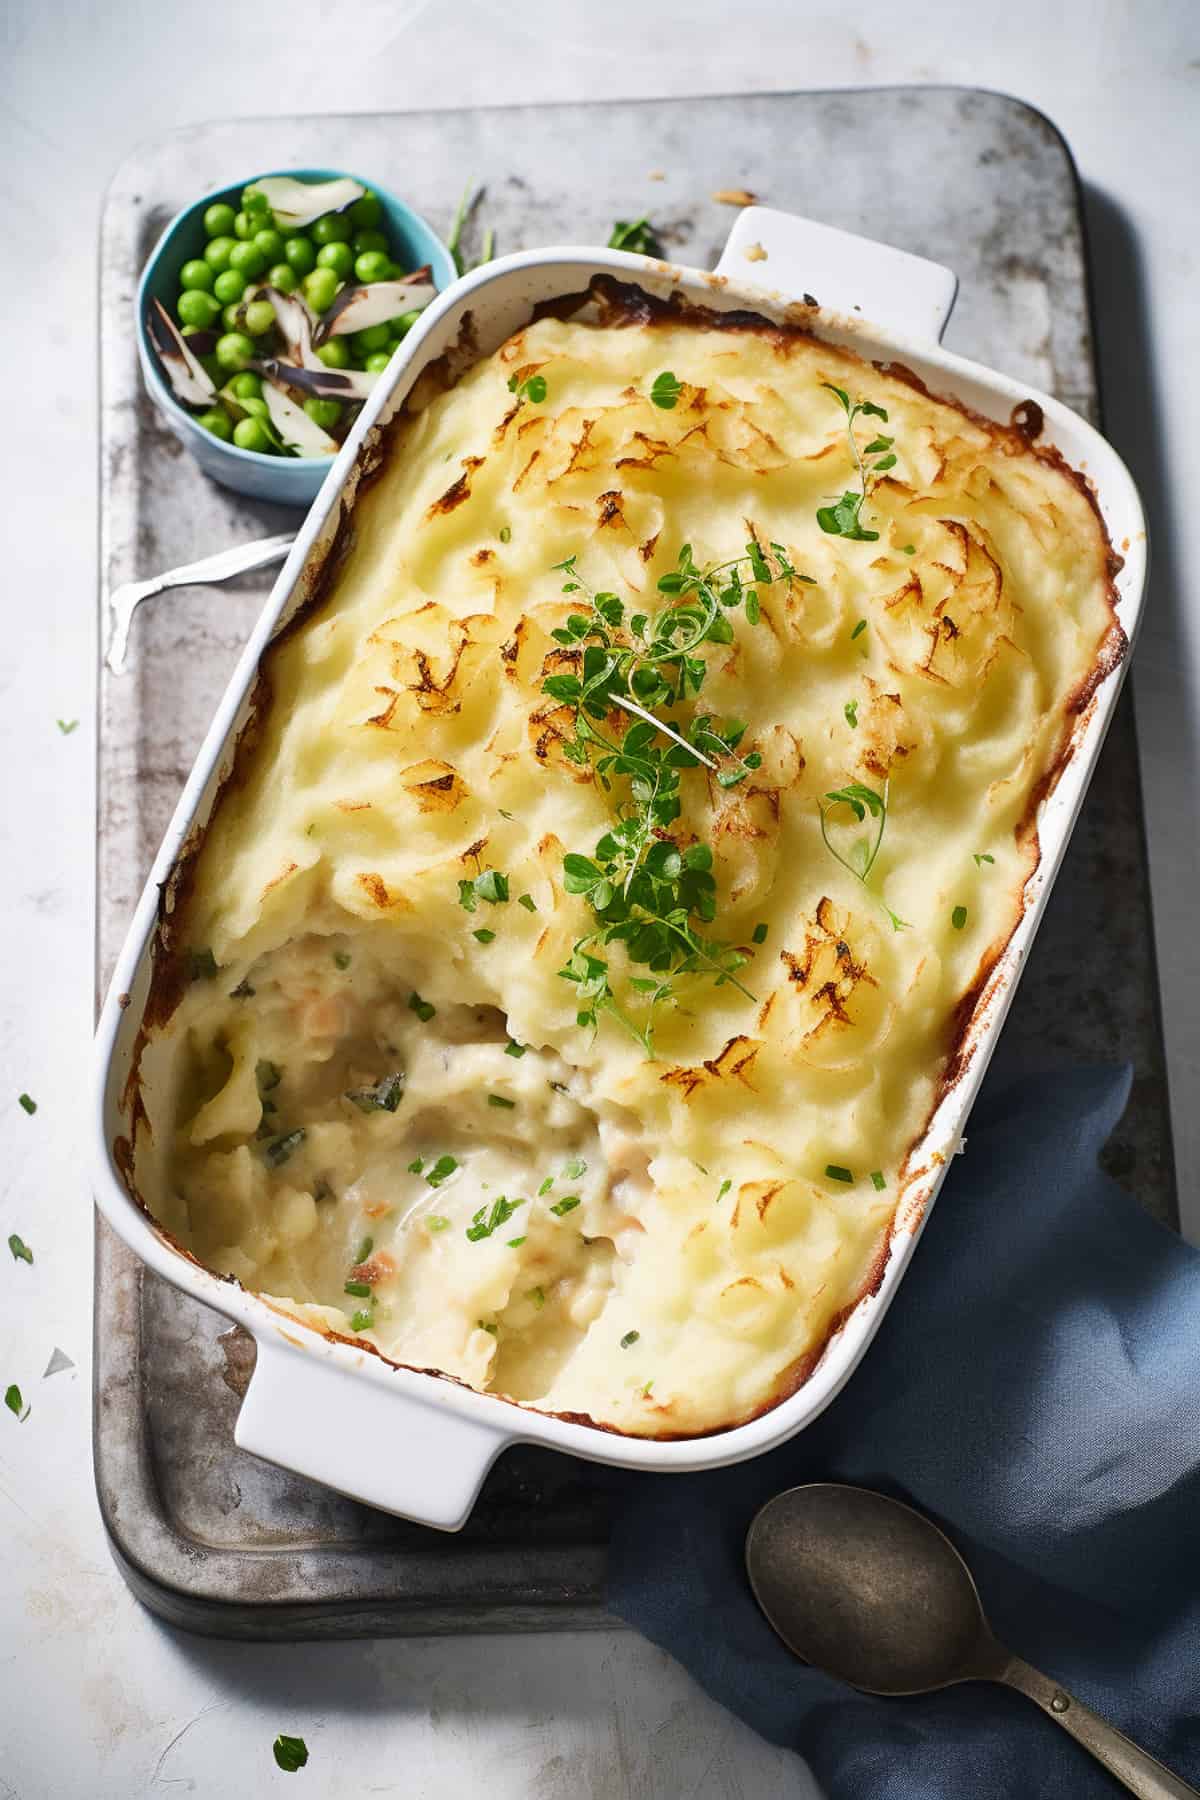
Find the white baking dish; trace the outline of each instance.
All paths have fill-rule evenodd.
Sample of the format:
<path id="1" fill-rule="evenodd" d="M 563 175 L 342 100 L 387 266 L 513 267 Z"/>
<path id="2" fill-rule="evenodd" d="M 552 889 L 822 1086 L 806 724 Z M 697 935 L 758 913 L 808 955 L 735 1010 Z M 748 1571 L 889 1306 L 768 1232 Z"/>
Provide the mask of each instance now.
<path id="1" fill-rule="evenodd" d="M 941 350 L 938 341 L 953 303 L 957 281 L 949 271 L 901 252 L 769 210 L 753 207 L 740 214 L 714 276 L 626 254 L 582 248 L 551 249 L 507 257 L 459 281 L 429 309 L 380 383 L 310 511 L 219 708 L 155 863 L 116 968 L 97 1032 L 95 1192 L 107 1220 L 153 1270 L 249 1329 L 257 1341 L 257 1364 L 235 1431 L 240 1446 L 379 1507 L 448 1530 L 462 1526 L 491 1462 L 510 1444 L 533 1441 L 603 1463 L 678 1473 L 733 1463 L 774 1447 L 810 1424 L 846 1382 L 890 1305 L 962 1132 L 1086 791 L 1118 694 L 1127 658 L 1106 674 L 1080 721 L 1074 753 L 1039 817 L 1042 858 L 1028 885 L 1026 911 L 981 1000 L 967 1039 L 975 1048 L 965 1075 L 944 1095 L 915 1162 L 923 1167 L 904 1192 L 882 1280 L 832 1338 L 814 1374 L 795 1394 L 753 1421 L 703 1438 L 658 1443 L 557 1419 L 437 1375 L 395 1368 L 364 1348 L 328 1338 L 196 1264 L 165 1237 L 127 1191 L 113 1146 L 132 1131 L 127 1084 L 147 993 L 159 892 L 188 833 L 205 823 L 241 725 L 261 653 L 276 630 L 308 596 L 356 485 L 360 456 L 376 426 L 393 417 L 422 368 L 457 341 L 464 312 L 473 314 L 479 353 L 487 354 L 528 320 L 533 304 L 584 288 L 594 273 L 607 271 L 663 295 L 673 290 L 720 310 L 746 307 L 778 319 L 802 296 L 820 300 L 819 331 L 873 359 L 904 362 L 933 389 L 1004 422 L 1023 401 L 1035 400 L 1045 416 L 1044 438 L 1091 479 L 1123 567 L 1117 579 L 1119 620 L 1132 644 L 1139 620 L 1147 561 L 1144 522 L 1137 491 L 1116 453 L 1087 423 L 1051 398 Z"/>

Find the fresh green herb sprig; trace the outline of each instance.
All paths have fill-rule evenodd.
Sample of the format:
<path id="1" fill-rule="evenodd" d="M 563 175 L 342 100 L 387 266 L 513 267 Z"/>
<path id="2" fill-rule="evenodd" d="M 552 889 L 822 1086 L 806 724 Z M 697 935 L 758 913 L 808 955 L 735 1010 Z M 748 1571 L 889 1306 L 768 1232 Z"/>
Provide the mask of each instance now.
<path id="1" fill-rule="evenodd" d="M 604 949 L 621 941 L 631 961 L 650 973 L 629 978 L 629 988 L 652 1008 L 674 997 L 670 978 L 693 972 L 709 974 L 718 986 L 730 982 L 753 1000 L 736 976 L 750 958 L 746 951 L 710 938 L 700 929 L 716 918 L 716 889 L 711 848 L 700 843 L 681 848 L 669 834 L 681 812 L 680 773 L 702 764 L 710 769 L 718 786 L 731 789 L 762 765 L 759 751 L 739 754 L 747 723 L 699 713 L 677 725 L 661 713 L 697 697 L 709 672 L 702 646 L 733 642 L 729 612 L 741 604 L 751 625 L 761 617 L 757 584 L 801 579 L 781 544 L 769 545 L 775 568 L 756 541 L 739 557 L 702 569 L 687 544 L 657 586 L 670 603 L 655 614 L 637 612 L 628 617 L 619 595 L 591 591 L 580 577 L 574 555 L 555 567 L 567 576 L 563 593 L 584 595 L 589 610 L 576 612 L 551 635 L 575 656 L 576 669 L 546 676 L 542 691 L 574 712 L 573 726 L 562 747 L 569 762 L 592 768 L 601 787 L 611 793 L 616 777 L 628 783 L 613 825 L 598 841 L 590 858 L 573 852 L 563 859 L 565 890 L 588 899 L 597 928 L 577 941 L 560 975 L 577 986 L 577 1022 L 594 1027 L 607 1010 L 653 1055 L 651 1027 L 636 1024 L 616 998 Z M 602 728 L 614 708 L 635 715 L 618 743 Z"/>
<path id="2" fill-rule="evenodd" d="M 633 221 L 616 220 L 606 247 L 653 257 L 661 257 L 662 252 L 655 229 L 646 216 Z"/>
<path id="3" fill-rule="evenodd" d="M 846 416 L 848 441 L 859 479 L 859 490 L 846 490 L 835 504 L 817 509 L 817 524 L 828 534 L 858 541 L 878 541 L 879 532 L 862 525 L 862 511 L 880 477 L 897 464 L 897 458 L 893 450 L 894 438 L 878 434 L 860 449 L 854 430 L 855 422 L 859 416 L 875 418 L 888 423 L 888 412 L 873 402 L 861 399 L 852 401 L 847 391 L 831 383 L 820 384 L 834 395 Z"/>
<path id="4" fill-rule="evenodd" d="M 27 1115 L 31 1116 L 35 1115 L 38 1109 L 36 1101 L 26 1092 L 22 1092 L 18 1097 L 18 1102 L 22 1109 Z"/>
<path id="5" fill-rule="evenodd" d="M 515 395 L 519 404 L 527 401 L 533 404 L 541 404 L 546 400 L 548 389 L 545 377 L 539 373 L 521 380 L 514 374 L 507 383 L 508 391 Z"/>
<path id="6" fill-rule="evenodd" d="M 821 833 L 826 847 L 838 862 L 866 886 L 880 849 L 887 821 L 889 784 L 885 782 L 882 795 L 861 782 L 853 782 L 838 790 L 829 791 L 818 804 Z M 847 808 L 859 824 L 866 823 L 868 812 L 879 823 L 874 838 L 859 839 L 848 856 L 829 835 L 832 816 L 838 807 Z M 895 931 L 908 928 L 908 924 L 881 901 Z"/>
<path id="7" fill-rule="evenodd" d="M 683 390 L 683 385 L 672 371 L 663 371 L 655 377 L 650 390 L 650 397 L 653 404 L 663 410 L 674 410 Z"/>

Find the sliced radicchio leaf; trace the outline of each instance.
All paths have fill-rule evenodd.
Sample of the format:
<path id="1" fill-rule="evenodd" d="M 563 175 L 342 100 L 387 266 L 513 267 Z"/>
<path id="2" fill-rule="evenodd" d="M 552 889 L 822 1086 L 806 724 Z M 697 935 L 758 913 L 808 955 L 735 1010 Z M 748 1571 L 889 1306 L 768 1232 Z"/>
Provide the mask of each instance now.
<path id="1" fill-rule="evenodd" d="M 260 358 L 250 362 L 249 367 L 271 380 L 299 390 L 305 395 L 349 401 L 361 401 L 367 398 L 378 378 L 374 372 L 353 369 L 333 370 L 318 361 L 316 367 L 301 367 L 273 358 Z"/>
<path id="2" fill-rule="evenodd" d="M 251 299 L 268 299 L 274 308 L 277 326 L 284 343 L 287 360 L 315 370 L 325 366 L 316 355 L 314 345 L 314 319 L 307 306 L 298 296 L 286 294 L 269 284 L 254 289 L 245 296 L 243 305 Z"/>
<path id="3" fill-rule="evenodd" d="M 395 318 L 407 312 L 423 310 L 437 296 L 428 265 L 398 280 L 344 286 L 320 320 L 314 335 L 314 342 L 319 345 L 333 336 L 359 331 Z"/>
<path id="4" fill-rule="evenodd" d="M 190 405 L 207 405 L 216 396 L 216 387 L 161 303 L 155 298 L 146 316 L 147 331 L 173 391 L 178 399 Z"/>
<path id="5" fill-rule="evenodd" d="M 314 183 L 305 182 L 289 176 L 269 176 L 258 179 L 250 185 L 265 198 L 278 224 L 288 229 L 303 229 L 328 213 L 342 211 L 367 192 L 362 184 L 349 177 L 341 177 Z"/>
<path id="6" fill-rule="evenodd" d="M 278 384 L 269 379 L 264 382 L 263 395 L 273 426 L 284 444 L 302 456 L 331 456 L 337 453 L 339 446 L 336 440 L 311 419 L 301 406 L 297 405 Z"/>

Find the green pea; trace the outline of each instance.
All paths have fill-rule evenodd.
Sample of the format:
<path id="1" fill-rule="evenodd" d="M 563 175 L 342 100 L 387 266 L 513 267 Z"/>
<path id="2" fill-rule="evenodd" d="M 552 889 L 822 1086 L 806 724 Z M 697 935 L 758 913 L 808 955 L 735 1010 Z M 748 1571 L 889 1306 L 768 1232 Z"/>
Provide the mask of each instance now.
<path id="1" fill-rule="evenodd" d="M 380 373 L 385 371 L 389 365 L 392 353 L 388 350 L 381 350 L 367 356 L 364 366 L 367 372 Z"/>
<path id="2" fill-rule="evenodd" d="M 266 259 L 254 243 L 249 241 L 236 244 L 230 254 L 229 267 L 238 271 L 249 280 L 257 278 L 266 267 Z"/>
<path id="3" fill-rule="evenodd" d="M 234 208 L 225 203 L 217 202 L 209 206 L 204 213 L 204 227 L 206 235 L 210 238 L 219 238 L 233 233 L 235 220 Z"/>
<path id="4" fill-rule="evenodd" d="M 317 254 L 317 267 L 332 269 L 340 279 L 344 279 L 351 274 L 354 267 L 353 253 L 348 243 L 332 243 L 322 247 Z"/>
<path id="5" fill-rule="evenodd" d="M 247 416 L 254 417 L 269 421 L 270 417 L 269 408 L 265 400 L 260 397 L 248 396 L 240 401 L 241 408 Z"/>
<path id="6" fill-rule="evenodd" d="M 350 219 L 345 214 L 331 213 L 318 218 L 310 228 L 310 235 L 314 243 L 321 247 L 335 243 L 348 243 L 352 235 L 353 227 Z"/>
<path id="7" fill-rule="evenodd" d="M 182 324 L 206 330 L 212 326 L 220 310 L 218 302 L 208 293 L 198 289 L 186 289 L 179 297 L 176 303 L 176 312 Z"/>
<path id="8" fill-rule="evenodd" d="M 256 347 L 250 338 L 242 332 L 234 330 L 224 335 L 216 343 L 215 352 L 219 365 L 224 369 L 232 371 L 241 371 L 256 354 Z"/>
<path id="9" fill-rule="evenodd" d="M 232 426 L 228 415 L 221 409 L 212 409 L 198 416 L 197 423 L 215 437 L 228 442 L 232 436 Z"/>
<path id="10" fill-rule="evenodd" d="M 240 301 L 246 286 L 246 277 L 238 270 L 229 267 L 216 276 L 214 283 L 214 292 L 218 301 L 224 306 Z"/>
<path id="11" fill-rule="evenodd" d="M 271 329 L 276 322 L 274 308 L 269 300 L 253 300 L 244 309 L 244 328 L 252 337 L 259 337 Z"/>
<path id="12" fill-rule="evenodd" d="M 413 310 L 399 316 L 394 322 L 393 329 L 397 337 L 401 338 L 408 333 L 421 317 L 421 310 Z"/>
<path id="13" fill-rule="evenodd" d="M 318 357 L 328 368 L 339 370 L 349 367 L 351 360 L 350 347 L 345 337 L 332 337 L 317 350 Z"/>
<path id="14" fill-rule="evenodd" d="M 270 437 L 262 420 L 251 415 L 237 422 L 233 431 L 233 442 L 241 449 L 262 453 L 269 453 L 272 447 Z"/>
<path id="15" fill-rule="evenodd" d="M 235 245 L 235 239 L 227 235 L 222 235 L 212 239 L 205 248 L 204 259 L 216 274 L 228 269 L 230 255 Z"/>
<path id="16" fill-rule="evenodd" d="M 305 276 L 303 283 L 304 294 L 311 308 L 319 314 L 326 311 L 335 297 L 338 286 L 338 278 L 333 270 L 326 268 L 317 268 Z"/>
<path id="17" fill-rule="evenodd" d="M 316 251 L 310 240 L 304 236 L 298 235 L 285 240 L 284 255 L 288 263 L 298 276 L 302 277 L 306 275 L 316 266 Z"/>
<path id="18" fill-rule="evenodd" d="M 182 289 L 211 291 L 213 285 L 214 271 L 209 263 L 202 259 L 192 259 L 184 263 L 180 273 L 180 284 Z"/>
<path id="19" fill-rule="evenodd" d="M 237 239 L 244 241 L 249 240 L 258 226 L 258 220 L 243 210 L 235 214 L 234 229 L 234 234 Z"/>
<path id="20" fill-rule="evenodd" d="M 246 213 L 250 214 L 263 213 L 270 210 L 267 197 L 257 186 L 251 184 L 244 188 L 242 195 L 242 206 Z"/>
<path id="21" fill-rule="evenodd" d="M 262 255 L 265 263 L 270 264 L 284 254 L 284 242 L 278 231 L 271 229 L 261 229 L 255 233 L 252 241 Z"/>
<path id="22" fill-rule="evenodd" d="M 364 283 L 380 282 L 388 279 L 392 266 L 388 257 L 383 253 L 376 251 L 367 251 L 358 256 L 354 263 L 354 272 L 357 279 Z"/>
<path id="23" fill-rule="evenodd" d="M 338 423 L 342 415 L 342 403 L 336 400 L 309 396 L 303 403 L 304 412 L 323 430 L 329 431 Z"/>
<path id="24" fill-rule="evenodd" d="M 355 226 L 372 229 L 379 226 L 384 216 L 383 206 L 378 196 L 368 189 L 349 209 L 349 216 Z"/>
<path id="25" fill-rule="evenodd" d="M 234 332 L 240 329 L 239 317 L 240 307 L 240 300 L 225 305 L 222 314 L 222 319 L 227 332 Z"/>
<path id="26" fill-rule="evenodd" d="M 262 395 L 262 384 L 260 376 L 252 371 L 246 370 L 235 375 L 229 383 L 229 390 L 238 400 L 260 399 Z"/>
<path id="27" fill-rule="evenodd" d="M 363 329 L 352 335 L 352 346 L 358 354 L 365 356 L 386 348 L 389 342 L 390 334 L 386 323 L 380 323 Z"/>
<path id="28" fill-rule="evenodd" d="M 299 279 L 294 269 L 285 261 L 272 266 L 268 273 L 267 279 L 270 285 L 285 294 L 292 294 L 299 286 Z"/>
<path id="29" fill-rule="evenodd" d="M 386 237 L 382 232 L 375 230 L 357 231 L 352 241 L 352 246 L 356 257 L 364 253 L 375 252 L 388 254 L 388 243 Z"/>

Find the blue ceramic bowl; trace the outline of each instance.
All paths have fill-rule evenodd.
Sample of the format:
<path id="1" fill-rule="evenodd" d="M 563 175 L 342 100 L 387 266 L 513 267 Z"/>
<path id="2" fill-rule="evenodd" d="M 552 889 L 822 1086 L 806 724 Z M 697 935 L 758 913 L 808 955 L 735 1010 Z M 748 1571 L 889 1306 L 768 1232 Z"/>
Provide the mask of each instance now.
<path id="1" fill-rule="evenodd" d="M 324 180 L 347 173 L 343 170 L 296 169 L 256 172 L 241 183 L 204 194 L 172 220 L 148 260 L 139 282 L 135 304 L 138 354 L 146 389 L 170 429 L 214 480 L 250 497 L 306 509 L 316 497 L 333 459 L 282 457 L 245 450 L 212 436 L 174 396 L 147 335 L 146 314 L 152 300 L 158 299 L 174 320 L 181 268 L 189 259 L 201 257 L 207 240 L 203 223 L 204 211 L 215 202 L 227 202 L 237 211 L 243 186 L 267 173 L 291 175 L 306 181 Z M 400 266 L 410 269 L 430 264 L 435 287 L 440 291 L 457 279 L 452 255 L 430 226 L 403 202 L 376 183 L 365 183 L 378 197 L 386 214 L 383 225 Z"/>

